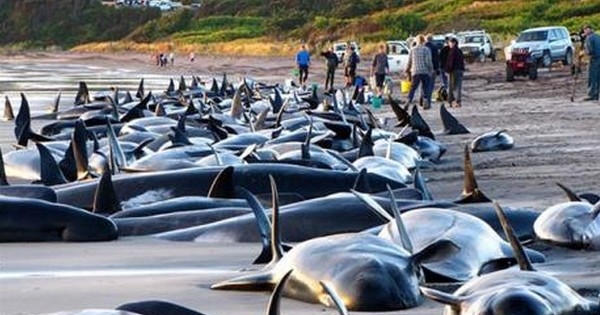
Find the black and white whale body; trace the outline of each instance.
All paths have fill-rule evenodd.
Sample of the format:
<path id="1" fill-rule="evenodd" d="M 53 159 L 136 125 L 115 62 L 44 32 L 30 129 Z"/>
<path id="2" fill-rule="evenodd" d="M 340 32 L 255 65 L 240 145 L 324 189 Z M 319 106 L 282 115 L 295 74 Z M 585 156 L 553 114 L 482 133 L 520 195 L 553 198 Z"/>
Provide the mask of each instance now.
<path id="1" fill-rule="evenodd" d="M 469 281 L 462 286 L 453 294 L 444 293 L 430 288 L 422 288 L 422 292 L 428 297 L 434 300 L 447 305 L 444 311 L 444 315 L 502 314 L 531 315 L 555 314 L 570 315 L 591 315 L 600 313 L 600 306 L 597 302 L 593 302 L 585 299 L 567 285 L 556 278 L 534 270 L 526 253 L 514 234 L 503 213 L 501 208 L 497 206 L 498 214 L 505 230 L 519 264 L 519 270 L 509 269 L 487 274 Z"/>
<path id="2" fill-rule="evenodd" d="M 110 219 L 70 206 L 33 199 L 7 197 L 1 196 L 0 201 L 0 241 L 5 242 L 63 241 L 81 242 L 88 241 L 111 241 L 118 237 L 116 225 Z"/>
<path id="3" fill-rule="evenodd" d="M 259 195 L 269 192 L 268 181 L 269 174 L 275 177 L 279 184 L 282 193 L 294 193 L 308 199 L 343 191 L 347 191 L 354 186 L 358 173 L 342 172 L 316 169 L 292 165 L 270 164 L 249 164 L 234 167 L 229 185 L 232 195 L 234 186 L 245 187 L 253 193 Z M 119 200 L 125 201 L 151 191 L 164 191 L 164 199 L 184 196 L 206 196 L 213 181 L 223 167 L 210 167 L 151 173 L 123 175 L 114 176 L 113 183 Z M 59 202 L 84 208 L 91 208 L 97 179 L 85 182 L 68 184 L 55 187 Z M 366 178 L 372 191 L 384 191 L 386 184 L 390 184 L 393 188 L 403 188 L 403 184 L 394 182 L 374 174 L 366 174 Z"/>

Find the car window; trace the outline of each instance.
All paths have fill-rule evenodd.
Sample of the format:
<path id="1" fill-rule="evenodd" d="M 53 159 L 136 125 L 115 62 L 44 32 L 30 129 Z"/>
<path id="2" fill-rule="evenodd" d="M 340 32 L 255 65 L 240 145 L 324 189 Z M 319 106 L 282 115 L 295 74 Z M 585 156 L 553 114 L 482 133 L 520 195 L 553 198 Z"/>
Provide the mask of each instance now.
<path id="1" fill-rule="evenodd" d="M 481 43 L 483 42 L 483 38 L 480 36 L 467 36 L 466 38 L 465 36 L 463 42 L 468 44 L 471 43 Z"/>
<path id="2" fill-rule="evenodd" d="M 564 29 L 561 29 L 562 37 L 562 39 L 567 39 L 569 36 L 568 32 Z"/>
<path id="3" fill-rule="evenodd" d="M 543 41 L 547 40 L 548 36 L 548 31 L 528 31 L 530 32 L 525 32 L 521 33 L 519 37 L 517 38 L 517 42 L 522 42 L 539 41 Z"/>
<path id="4" fill-rule="evenodd" d="M 551 41 L 557 40 L 559 38 L 556 35 L 555 30 L 550 30 L 548 36 L 548 40 Z"/>

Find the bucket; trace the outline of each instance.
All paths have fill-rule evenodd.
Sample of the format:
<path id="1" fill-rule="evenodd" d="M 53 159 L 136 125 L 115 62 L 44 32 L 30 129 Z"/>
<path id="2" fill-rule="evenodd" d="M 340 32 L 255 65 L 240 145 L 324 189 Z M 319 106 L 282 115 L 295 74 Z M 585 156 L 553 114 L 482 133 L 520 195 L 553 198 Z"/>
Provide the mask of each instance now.
<path id="1" fill-rule="evenodd" d="M 371 100 L 371 104 L 374 110 L 375 109 L 380 109 L 382 104 L 382 98 L 374 96 Z"/>
<path id="2" fill-rule="evenodd" d="M 408 94 L 411 88 L 411 82 L 408 80 L 401 80 L 401 84 L 400 82 L 401 88 L 401 93 L 403 94 Z"/>
<path id="3" fill-rule="evenodd" d="M 299 70 L 296 68 L 295 68 L 292 70 L 292 74 L 294 77 L 299 76 Z"/>

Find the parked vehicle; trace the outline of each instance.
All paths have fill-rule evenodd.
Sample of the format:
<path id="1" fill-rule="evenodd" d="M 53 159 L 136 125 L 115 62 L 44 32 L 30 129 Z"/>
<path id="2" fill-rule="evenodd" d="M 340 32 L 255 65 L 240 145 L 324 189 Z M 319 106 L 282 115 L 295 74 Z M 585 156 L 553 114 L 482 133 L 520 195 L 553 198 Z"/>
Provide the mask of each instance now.
<path id="1" fill-rule="evenodd" d="M 520 33 L 512 50 L 526 50 L 531 56 L 537 62 L 539 66 L 548 67 L 555 61 L 561 61 L 565 65 L 570 65 L 573 61 L 574 47 L 569 33 L 565 27 L 558 26 L 544 27 L 528 29 Z"/>
<path id="2" fill-rule="evenodd" d="M 387 46 L 388 62 L 390 72 L 394 73 L 403 73 L 405 70 L 408 62 L 410 50 L 407 45 L 405 41 L 399 41 L 396 40 L 392 41 L 386 41 Z"/>
<path id="3" fill-rule="evenodd" d="M 334 52 L 338 57 L 338 58 L 342 63 L 346 50 L 348 42 L 341 42 L 333 44 Z M 354 48 L 357 55 L 360 56 L 360 46 L 355 42 L 350 42 L 350 43 Z"/>
<path id="4" fill-rule="evenodd" d="M 528 76 L 532 80 L 536 80 L 538 76 L 538 62 L 527 49 L 521 48 L 514 48 L 514 46 L 510 53 L 510 59 L 507 59 L 506 64 L 506 80 L 510 82 L 514 81 L 515 76 Z"/>
<path id="5" fill-rule="evenodd" d="M 481 30 L 474 31 L 460 32 L 457 35 L 459 39 L 459 46 L 461 49 L 465 58 L 468 62 L 472 62 L 476 60 L 483 62 L 489 57 L 494 62 L 496 59 L 496 55 L 491 38 L 485 31 Z"/>

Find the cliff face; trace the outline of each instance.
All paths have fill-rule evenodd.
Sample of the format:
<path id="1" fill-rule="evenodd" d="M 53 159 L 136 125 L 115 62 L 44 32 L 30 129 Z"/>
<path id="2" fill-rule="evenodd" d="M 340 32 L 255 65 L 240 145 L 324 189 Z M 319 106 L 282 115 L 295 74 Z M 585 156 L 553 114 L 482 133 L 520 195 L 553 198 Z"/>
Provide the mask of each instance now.
<path id="1" fill-rule="evenodd" d="M 157 10 L 147 9 L 118 8 L 103 6 L 98 0 L 0 0 L 0 44 L 25 43 L 35 46 L 45 46 L 50 45 L 69 46 L 91 41 L 114 40 L 122 38 L 139 26 L 151 19 L 159 18 L 160 14 Z"/>

